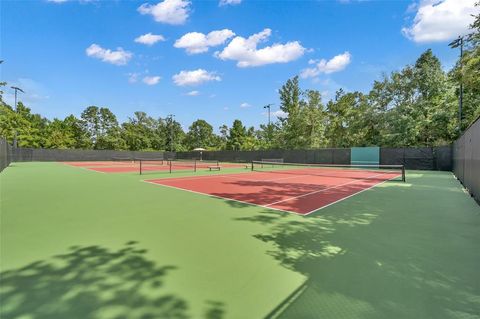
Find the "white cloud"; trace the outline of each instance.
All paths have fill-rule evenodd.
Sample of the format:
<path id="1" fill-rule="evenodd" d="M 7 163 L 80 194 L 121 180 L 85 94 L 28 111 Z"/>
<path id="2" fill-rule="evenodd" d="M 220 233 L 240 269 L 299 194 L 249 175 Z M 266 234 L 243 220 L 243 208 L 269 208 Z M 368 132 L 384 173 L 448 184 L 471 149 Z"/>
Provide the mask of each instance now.
<path id="1" fill-rule="evenodd" d="M 237 36 L 220 52 L 216 52 L 215 56 L 223 60 L 236 60 L 238 67 L 252 67 L 275 63 L 286 63 L 297 59 L 303 55 L 306 49 L 300 45 L 299 41 L 289 42 L 282 44 L 277 43 L 260 49 L 256 49 L 258 44 L 267 40 L 271 34 L 271 30 L 267 28 L 262 31 L 247 38 Z"/>
<path id="2" fill-rule="evenodd" d="M 221 78 L 213 72 L 209 72 L 203 69 L 196 69 L 198 70 L 187 71 L 183 70 L 179 73 L 174 75 L 172 78 L 175 84 L 179 86 L 198 85 L 206 82 L 213 81 L 221 81 Z"/>
<path id="3" fill-rule="evenodd" d="M 284 118 L 288 117 L 288 113 L 285 112 L 281 110 L 278 110 L 273 112 L 270 114 L 278 118 Z"/>
<path id="4" fill-rule="evenodd" d="M 87 48 L 86 51 L 87 56 L 97 58 L 105 62 L 117 65 L 123 65 L 127 64 L 130 59 L 131 59 L 133 55 L 130 51 L 126 51 L 119 47 L 115 52 L 109 49 L 105 49 L 100 46 L 96 44 L 93 44 Z"/>
<path id="5" fill-rule="evenodd" d="M 47 0 L 47 2 L 59 3 L 63 3 L 69 1 L 67 0 Z"/>
<path id="6" fill-rule="evenodd" d="M 185 48 L 188 54 L 196 54 L 200 53 L 207 52 L 209 48 L 223 44 L 228 39 L 234 36 L 235 34 L 234 32 L 228 29 L 223 29 L 210 32 L 206 35 L 202 33 L 196 32 L 191 32 L 184 35 L 179 39 L 175 41 L 174 47 L 179 48 Z"/>
<path id="7" fill-rule="evenodd" d="M 161 77 L 159 76 L 145 76 L 142 80 L 145 84 L 149 85 L 153 85 L 158 84 L 158 83 L 161 79 Z"/>
<path id="8" fill-rule="evenodd" d="M 240 105 L 241 108 L 247 108 L 252 106 L 248 103 L 246 102 L 245 102 L 241 104 Z"/>
<path id="9" fill-rule="evenodd" d="M 416 7 L 417 11 L 411 26 L 402 28 L 402 33 L 408 38 L 419 43 L 446 41 L 454 39 L 458 36 L 468 33 L 469 26 L 475 18 L 471 16 L 480 12 L 480 8 L 474 6 L 476 0 L 424 0 Z M 410 11 L 413 7 L 409 6 Z"/>
<path id="10" fill-rule="evenodd" d="M 301 71 L 300 75 L 302 78 L 306 78 L 317 77 L 320 73 L 328 74 L 340 71 L 346 68 L 346 67 L 351 61 L 351 54 L 347 51 L 342 54 L 337 55 L 328 61 L 324 59 L 318 60 L 310 60 L 308 64 L 314 65 L 313 67 L 304 69 Z"/>
<path id="11" fill-rule="evenodd" d="M 165 38 L 161 35 L 157 35 L 150 33 L 148 33 L 135 38 L 134 42 L 139 43 L 151 46 L 152 45 L 160 41 L 165 41 Z"/>
<path id="12" fill-rule="evenodd" d="M 237 5 L 241 3 L 243 1 L 241 0 L 220 0 L 219 2 L 219 6 L 233 5 Z"/>
<path id="13" fill-rule="evenodd" d="M 190 1 L 186 0 L 165 0 L 154 5 L 151 5 L 146 3 L 141 5 L 138 9 L 139 12 L 144 15 L 148 14 L 152 15 L 155 21 L 163 23 L 175 25 L 179 25 L 184 24 L 189 16 L 190 10 Z"/>
<path id="14" fill-rule="evenodd" d="M 186 94 L 186 95 L 191 96 L 197 96 L 201 93 L 198 91 L 194 90 L 192 91 L 191 91 L 187 93 Z"/>

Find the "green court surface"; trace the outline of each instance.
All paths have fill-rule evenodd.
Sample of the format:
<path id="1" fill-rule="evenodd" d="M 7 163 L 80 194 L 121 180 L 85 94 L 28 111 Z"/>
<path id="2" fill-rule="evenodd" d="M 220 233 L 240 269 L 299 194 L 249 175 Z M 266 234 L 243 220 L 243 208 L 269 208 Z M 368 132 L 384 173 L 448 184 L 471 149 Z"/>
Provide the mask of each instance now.
<path id="1" fill-rule="evenodd" d="M 408 171 L 407 182 L 387 182 L 307 216 L 300 216 L 145 183 L 144 178 L 171 177 L 167 174 L 152 174 L 147 177 L 136 174 L 104 174 L 55 163 L 14 163 L 0 174 L 1 241 L 0 318 L 246 318 L 480 318 L 480 208 L 462 189 L 458 181 L 449 172 Z M 246 169 L 235 169 L 230 172 L 242 172 Z M 174 174 L 180 176 L 194 173 Z"/>

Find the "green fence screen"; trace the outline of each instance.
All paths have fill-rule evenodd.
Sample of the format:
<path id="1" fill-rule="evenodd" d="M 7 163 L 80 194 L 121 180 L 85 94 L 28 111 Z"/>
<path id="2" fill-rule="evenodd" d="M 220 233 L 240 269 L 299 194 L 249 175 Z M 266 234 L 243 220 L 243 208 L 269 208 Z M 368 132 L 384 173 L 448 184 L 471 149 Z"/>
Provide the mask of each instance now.
<path id="1" fill-rule="evenodd" d="M 380 162 L 380 147 L 352 147 L 351 150 L 351 164 L 357 164 L 378 165 Z"/>

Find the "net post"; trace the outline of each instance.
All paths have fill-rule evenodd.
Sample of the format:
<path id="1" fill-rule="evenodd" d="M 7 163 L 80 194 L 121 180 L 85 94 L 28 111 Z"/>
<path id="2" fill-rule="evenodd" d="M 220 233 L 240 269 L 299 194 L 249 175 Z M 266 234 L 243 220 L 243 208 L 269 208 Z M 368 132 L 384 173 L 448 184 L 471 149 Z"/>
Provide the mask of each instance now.
<path id="1" fill-rule="evenodd" d="M 142 160 L 140 159 L 139 161 L 140 175 L 142 175 Z"/>
<path id="2" fill-rule="evenodd" d="M 251 171 L 254 171 L 254 161 L 252 161 L 251 164 Z"/>
<path id="3" fill-rule="evenodd" d="M 196 168 L 197 164 L 197 159 L 194 159 L 194 172 L 198 171 L 197 170 Z"/>
<path id="4" fill-rule="evenodd" d="M 172 160 L 171 160 L 167 163 L 169 163 L 169 173 L 172 173 Z"/>
<path id="5" fill-rule="evenodd" d="M 402 181 L 405 182 L 406 182 L 406 178 L 405 167 L 406 166 L 402 165 Z"/>

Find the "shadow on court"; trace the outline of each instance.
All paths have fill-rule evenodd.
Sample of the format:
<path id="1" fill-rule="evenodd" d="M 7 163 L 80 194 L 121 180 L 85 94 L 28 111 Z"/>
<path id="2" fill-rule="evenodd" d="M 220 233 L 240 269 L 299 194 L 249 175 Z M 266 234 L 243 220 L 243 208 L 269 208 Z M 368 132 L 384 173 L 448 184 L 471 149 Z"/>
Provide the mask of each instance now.
<path id="1" fill-rule="evenodd" d="M 136 242 L 129 242 L 121 249 L 114 251 L 99 246 L 73 247 L 67 252 L 45 260 L 34 262 L 21 268 L 5 271 L 0 274 L 1 282 L 0 299 L 2 304 L 0 314 L 1 319 L 14 318 L 58 319 L 73 318 L 134 318 L 172 318 L 177 319 L 190 318 L 187 302 L 179 296 L 167 292 L 164 288 L 164 282 L 168 274 L 176 270 L 175 266 L 168 265 L 160 266 L 145 257 L 146 251 L 138 248 Z M 205 301 L 205 319 L 219 319 L 224 317 L 225 311 L 223 303 L 214 301 Z"/>
<path id="2" fill-rule="evenodd" d="M 480 318 L 480 285 L 478 270 L 480 263 L 480 253 L 478 249 L 480 220 L 479 208 L 461 190 L 450 174 L 429 173 L 415 177 L 409 187 L 382 187 L 366 192 L 307 217 L 298 217 L 267 210 L 254 216 L 236 218 L 240 221 L 270 225 L 269 230 L 253 237 L 273 246 L 269 254 L 285 267 L 306 276 L 307 280 L 299 292 L 283 302 L 268 315 L 273 318 Z"/>

